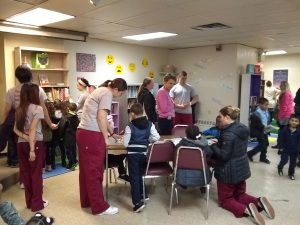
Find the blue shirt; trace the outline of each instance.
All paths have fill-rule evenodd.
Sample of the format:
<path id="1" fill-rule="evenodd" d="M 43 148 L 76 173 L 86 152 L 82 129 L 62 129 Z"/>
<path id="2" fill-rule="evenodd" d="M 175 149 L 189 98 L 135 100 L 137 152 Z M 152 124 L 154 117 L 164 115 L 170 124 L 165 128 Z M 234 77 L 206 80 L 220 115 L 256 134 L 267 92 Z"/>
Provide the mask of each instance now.
<path id="1" fill-rule="evenodd" d="M 263 110 L 259 107 L 257 107 L 256 111 L 259 115 L 262 123 L 266 128 L 268 126 L 270 117 L 268 110 Z"/>

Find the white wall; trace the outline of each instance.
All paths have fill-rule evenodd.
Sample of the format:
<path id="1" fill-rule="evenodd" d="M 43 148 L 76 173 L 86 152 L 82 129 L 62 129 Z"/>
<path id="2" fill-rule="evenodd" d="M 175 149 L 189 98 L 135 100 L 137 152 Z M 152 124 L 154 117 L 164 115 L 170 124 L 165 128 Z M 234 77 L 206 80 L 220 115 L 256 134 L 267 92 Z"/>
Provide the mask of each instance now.
<path id="1" fill-rule="evenodd" d="M 79 93 L 75 90 L 76 86 L 77 77 L 85 77 L 92 84 L 96 84 L 98 85 L 109 79 L 113 79 L 119 77 L 124 78 L 128 84 L 132 84 L 141 83 L 145 77 L 148 77 L 149 71 L 153 71 L 155 76 L 153 81 L 161 83 L 162 78 L 159 74 L 162 65 L 166 64 L 168 55 L 168 50 L 166 49 L 155 48 L 124 44 L 115 42 L 93 39 L 89 39 L 85 42 L 65 41 L 64 46 L 67 52 L 69 52 L 69 79 L 71 90 L 71 94 L 74 99 L 78 98 Z M 96 54 L 96 72 L 76 72 L 76 53 L 81 53 Z M 110 65 L 106 63 L 106 55 L 113 55 L 115 59 L 114 64 Z M 118 63 L 123 66 L 123 73 L 120 75 L 116 74 L 115 68 Z M 130 72 L 128 67 L 129 63 L 135 63 L 136 67 L 135 72 Z M 145 68 L 142 64 L 142 58 L 147 58 L 150 64 Z"/>
<path id="2" fill-rule="evenodd" d="M 214 46 L 174 50 L 170 51 L 169 63 L 174 65 L 177 67 L 177 71 L 186 70 L 188 74 L 188 81 L 195 89 L 199 97 L 200 106 L 199 109 L 198 120 L 211 121 L 215 121 L 215 118 L 221 108 L 227 105 L 238 105 L 239 85 L 239 80 L 237 72 L 237 45 L 224 45 L 221 51 L 216 51 L 216 47 Z"/>
<path id="3" fill-rule="evenodd" d="M 269 80 L 273 82 L 273 70 L 280 69 L 288 69 L 288 81 L 291 87 L 292 92 L 294 96 L 299 87 L 300 89 L 300 54 L 291 54 L 289 55 L 268 56 L 265 58 L 263 70 L 265 75 L 264 76 L 265 80 Z"/>

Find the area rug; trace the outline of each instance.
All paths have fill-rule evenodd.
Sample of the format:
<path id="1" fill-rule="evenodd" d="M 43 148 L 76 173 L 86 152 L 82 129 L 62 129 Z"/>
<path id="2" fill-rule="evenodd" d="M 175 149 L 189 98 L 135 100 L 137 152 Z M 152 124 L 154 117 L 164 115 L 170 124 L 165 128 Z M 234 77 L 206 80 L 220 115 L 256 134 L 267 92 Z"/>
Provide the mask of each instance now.
<path id="1" fill-rule="evenodd" d="M 43 172 L 43 179 L 45 179 L 56 176 L 66 173 L 71 172 L 71 170 L 67 169 L 66 168 L 61 166 L 60 164 L 56 164 L 56 168 L 53 170 L 49 172 L 47 170 L 44 174 Z"/>

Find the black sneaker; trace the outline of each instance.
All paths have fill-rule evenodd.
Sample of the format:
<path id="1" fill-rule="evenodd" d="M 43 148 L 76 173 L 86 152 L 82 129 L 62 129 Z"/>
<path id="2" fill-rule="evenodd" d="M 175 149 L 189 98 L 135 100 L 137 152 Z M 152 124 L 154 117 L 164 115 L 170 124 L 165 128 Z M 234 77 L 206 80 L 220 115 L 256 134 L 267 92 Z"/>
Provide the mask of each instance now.
<path id="1" fill-rule="evenodd" d="M 280 147 L 277 145 L 273 146 L 270 147 L 273 149 L 278 149 Z"/>
<path id="2" fill-rule="evenodd" d="M 278 174 L 279 176 L 283 176 L 283 170 L 282 169 L 278 167 Z"/>
<path id="3" fill-rule="evenodd" d="M 266 197 L 261 197 L 257 199 L 259 200 L 258 201 L 260 206 L 265 212 L 269 218 L 274 219 L 275 217 L 275 212 L 272 206 Z"/>
<path id="4" fill-rule="evenodd" d="M 291 180 L 295 180 L 295 176 L 293 175 L 289 175 L 289 177 Z"/>
<path id="5" fill-rule="evenodd" d="M 270 164 L 271 163 L 267 158 L 265 159 L 260 159 L 260 162 L 267 163 L 265 164 Z"/>
<path id="6" fill-rule="evenodd" d="M 265 225 L 265 222 L 262 216 L 258 211 L 254 203 L 250 203 L 247 207 L 250 217 L 253 218 L 258 225 Z"/>
<path id="7" fill-rule="evenodd" d="M 278 149 L 278 150 L 277 154 L 280 155 L 282 154 L 283 150 L 282 149 Z"/>
<path id="8" fill-rule="evenodd" d="M 119 175 L 118 179 L 122 180 L 126 182 L 130 182 L 129 177 L 129 176 L 125 174 L 123 175 Z"/>
<path id="9" fill-rule="evenodd" d="M 145 206 L 143 202 L 141 202 L 137 204 L 133 207 L 133 211 L 137 213 L 141 211 L 142 211 Z"/>

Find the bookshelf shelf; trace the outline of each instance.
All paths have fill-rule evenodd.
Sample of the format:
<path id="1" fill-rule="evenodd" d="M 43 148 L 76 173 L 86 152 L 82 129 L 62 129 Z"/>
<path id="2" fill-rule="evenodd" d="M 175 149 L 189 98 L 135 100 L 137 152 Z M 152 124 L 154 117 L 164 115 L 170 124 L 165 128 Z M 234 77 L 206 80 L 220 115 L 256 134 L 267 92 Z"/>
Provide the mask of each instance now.
<path id="1" fill-rule="evenodd" d="M 21 47 L 15 47 L 14 56 L 15 54 L 15 67 L 16 67 L 22 64 L 26 64 L 32 68 L 33 82 L 39 84 L 43 88 L 46 93 L 48 100 L 53 101 L 57 99 L 63 100 L 67 100 L 69 96 L 68 73 L 68 53 L 62 50 L 30 47 L 19 46 Z"/>

